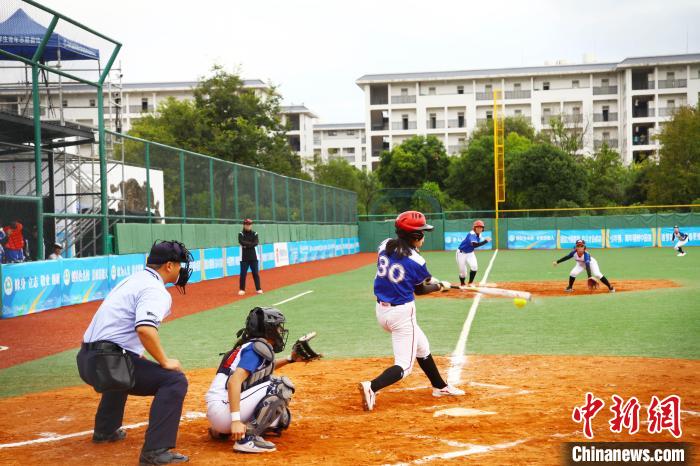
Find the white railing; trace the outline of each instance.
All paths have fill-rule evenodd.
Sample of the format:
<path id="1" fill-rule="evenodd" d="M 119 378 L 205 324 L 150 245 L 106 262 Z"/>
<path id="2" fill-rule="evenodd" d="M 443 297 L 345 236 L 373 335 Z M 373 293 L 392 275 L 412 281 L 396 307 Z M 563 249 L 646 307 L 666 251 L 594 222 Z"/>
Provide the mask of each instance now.
<path id="1" fill-rule="evenodd" d="M 435 123 L 433 126 L 433 121 L 427 119 L 426 123 L 426 127 L 429 129 L 437 129 L 444 128 L 445 126 L 445 121 L 443 120 L 435 120 L 434 123 Z"/>
<path id="2" fill-rule="evenodd" d="M 597 86 L 599 87 L 594 86 L 593 89 L 593 95 L 602 95 L 617 94 L 618 90 L 618 86 L 616 85 L 610 85 L 608 86 Z"/>
<path id="3" fill-rule="evenodd" d="M 407 121 L 405 125 L 403 121 L 401 122 L 393 122 L 392 125 L 392 129 L 395 130 L 412 130 L 417 128 L 417 122 L 415 121 Z"/>
<path id="4" fill-rule="evenodd" d="M 401 95 L 397 96 L 392 96 L 391 99 L 392 104 L 409 104 L 416 103 L 416 96 L 414 95 Z"/>
<path id="5" fill-rule="evenodd" d="M 660 89 L 679 88 L 683 88 L 687 87 L 687 79 L 668 79 L 664 80 L 658 80 L 658 88 Z"/>

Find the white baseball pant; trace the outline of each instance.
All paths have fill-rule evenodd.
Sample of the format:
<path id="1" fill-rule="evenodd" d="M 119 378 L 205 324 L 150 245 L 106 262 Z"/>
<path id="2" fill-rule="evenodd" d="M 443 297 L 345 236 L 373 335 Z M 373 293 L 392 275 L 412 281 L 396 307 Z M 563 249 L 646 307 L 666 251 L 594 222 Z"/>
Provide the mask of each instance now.
<path id="1" fill-rule="evenodd" d="M 208 402 L 207 409 L 207 417 L 213 430 L 220 433 L 227 434 L 231 433 L 231 414 L 229 402 L 218 400 Z M 240 404 L 240 414 L 241 422 L 247 423 L 252 420 L 256 408 L 260 402 L 266 395 L 271 382 L 267 381 L 242 392 Z"/>
<path id="2" fill-rule="evenodd" d="M 590 263 L 590 267 L 592 275 L 593 276 L 599 279 L 604 276 L 603 275 L 600 270 L 596 259 L 591 258 Z M 582 264 L 576 261 L 576 264 L 570 273 L 570 276 L 576 277 L 582 272 L 586 270 L 585 264 Z"/>
<path id="3" fill-rule="evenodd" d="M 422 358 L 427 357 L 430 353 L 429 343 L 427 337 L 417 323 L 415 302 L 413 301 L 402 305 L 392 306 L 387 304 L 377 303 L 376 308 L 377 321 L 384 330 L 391 333 L 394 356 L 394 364 L 402 368 L 404 378 L 411 373 L 416 357 Z"/>
<path id="4" fill-rule="evenodd" d="M 456 259 L 459 269 L 459 276 L 463 278 L 467 277 L 469 270 L 474 271 L 478 271 L 478 265 L 476 255 L 474 252 L 464 253 L 458 250 L 456 252 Z"/>
<path id="5" fill-rule="evenodd" d="M 688 239 L 685 240 L 679 241 L 675 243 L 674 249 L 677 250 L 682 247 L 686 245 L 688 241 Z"/>

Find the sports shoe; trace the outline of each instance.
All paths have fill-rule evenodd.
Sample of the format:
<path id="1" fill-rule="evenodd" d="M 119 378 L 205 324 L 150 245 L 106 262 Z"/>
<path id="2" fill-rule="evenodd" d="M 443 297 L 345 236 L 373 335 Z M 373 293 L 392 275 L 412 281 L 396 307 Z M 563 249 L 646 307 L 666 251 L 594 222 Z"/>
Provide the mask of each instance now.
<path id="1" fill-rule="evenodd" d="M 238 293 L 239 296 L 245 295 L 245 291 L 244 290 L 240 290 Z"/>
<path id="2" fill-rule="evenodd" d="M 271 442 L 265 440 L 259 436 L 247 435 L 234 443 L 233 450 L 236 451 L 246 453 L 267 453 L 276 451 L 276 446 Z"/>
<path id="3" fill-rule="evenodd" d="M 443 388 L 439 389 L 437 388 L 433 388 L 432 393 L 433 397 L 452 396 L 461 396 L 465 394 L 464 391 L 453 386 L 449 384 Z"/>
<path id="4" fill-rule="evenodd" d="M 680 253 L 679 256 L 682 257 L 686 255 L 686 252 L 682 252 L 684 253 Z"/>
<path id="5" fill-rule="evenodd" d="M 475 286 L 473 282 L 472 283 L 468 283 L 467 286 L 469 288 L 476 288 L 476 284 Z"/>
<path id="6" fill-rule="evenodd" d="M 372 391 L 371 386 L 371 382 L 365 381 L 358 384 L 358 388 L 362 398 L 363 405 L 364 411 L 369 411 L 373 410 L 375 404 L 376 398 L 376 394 Z"/>
<path id="7" fill-rule="evenodd" d="M 574 288 L 568 287 L 563 291 L 567 292 L 571 292 L 574 290 L 572 289 Z"/>
<path id="8" fill-rule="evenodd" d="M 259 289 L 261 290 L 257 290 L 256 293 L 259 294 L 263 294 L 263 290 Z"/>
<path id="9" fill-rule="evenodd" d="M 125 429 L 120 428 L 110 434 L 100 434 L 96 432 L 93 433 L 92 442 L 98 444 L 103 443 L 114 442 L 119 441 L 124 439 L 127 435 Z"/>
<path id="10" fill-rule="evenodd" d="M 230 439 L 231 435 L 230 433 L 226 434 L 227 433 L 221 433 L 214 430 L 210 427 L 209 429 L 208 427 L 208 433 L 211 439 L 218 441 L 225 441 L 229 439 Z"/>
<path id="11" fill-rule="evenodd" d="M 461 290 L 467 290 L 469 287 L 466 285 L 460 285 L 459 288 Z"/>
<path id="12" fill-rule="evenodd" d="M 614 287 L 613 287 L 609 289 L 610 294 L 611 293 L 615 293 L 616 291 Z"/>
<path id="13" fill-rule="evenodd" d="M 157 465 L 188 462 L 189 458 L 187 456 L 171 451 L 167 447 L 153 450 L 142 451 L 139 460 L 139 466 Z"/>

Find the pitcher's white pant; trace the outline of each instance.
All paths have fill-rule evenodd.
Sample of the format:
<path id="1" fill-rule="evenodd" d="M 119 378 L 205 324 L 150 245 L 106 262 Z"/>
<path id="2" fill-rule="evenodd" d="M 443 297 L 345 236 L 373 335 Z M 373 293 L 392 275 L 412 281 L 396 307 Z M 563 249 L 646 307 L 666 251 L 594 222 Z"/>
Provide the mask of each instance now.
<path id="1" fill-rule="evenodd" d="M 231 414 L 229 402 L 218 400 L 213 400 L 208 403 L 207 408 L 207 417 L 213 430 L 217 432 L 226 434 L 231 433 Z M 242 423 L 248 423 L 253 419 L 254 411 L 260 402 L 267 394 L 269 386 L 271 382 L 267 381 L 242 392 L 240 404 L 240 415 Z"/>
<path id="2" fill-rule="evenodd" d="M 466 253 L 456 250 L 456 259 L 459 269 L 459 276 L 463 278 L 467 276 L 468 269 L 472 271 L 478 271 L 478 265 L 476 256 L 474 252 Z"/>
<path id="3" fill-rule="evenodd" d="M 593 258 L 591 258 L 590 263 L 590 267 L 592 275 L 593 276 L 599 279 L 603 276 L 599 268 L 597 261 Z M 576 277 L 582 272 L 586 270 L 585 265 L 581 265 L 578 261 L 570 273 L 570 276 Z"/>
<path id="4" fill-rule="evenodd" d="M 678 249 L 686 245 L 688 241 L 688 239 L 685 239 L 687 240 L 677 241 L 674 247 L 675 250 L 680 250 Z"/>
<path id="5" fill-rule="evenodd" d="M 403 377 L 408 376 L 412 370 L 416 357 L 423 358 L 430 354 L 429 342 L 426 336 L 417 323 L 415 302 L 414 301 L 401 305 L 393 306 L 377 303 L 376 308 L 376 315 L 378 322 L 386 331 L 391 333 L 395 364 L 403 368 Z"/>

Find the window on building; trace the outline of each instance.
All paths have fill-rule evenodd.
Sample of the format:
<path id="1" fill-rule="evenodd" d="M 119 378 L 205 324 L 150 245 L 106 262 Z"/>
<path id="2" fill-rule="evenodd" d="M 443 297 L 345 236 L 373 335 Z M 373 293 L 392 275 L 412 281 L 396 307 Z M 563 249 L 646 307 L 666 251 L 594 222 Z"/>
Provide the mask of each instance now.
<path id="1" fill-rule="evenodd" d="M 461 128 L 465 127 L 465 119 L 464 112 L 459 112 L 458 115 L 458 127 Z"/>
<path id="2" fill-rule="evenodd" d="M 408 130 L 409 122 L 408 118 L 408 114 L 403 114 L 402 117 L 402 129 L 404 130 Z"/>
<path id="3" fill-rule="evenodd" d="M 492 84 L 486 84 L 485 87 L 485 92 L 490 93 L 488 92 L 492 92 Z"/>
<path id="4" fill-rule="evenodd" d="M 667 100 L 667 106 L 670 108 L 674 108 L 675 106 L 675 100 Z"/>
<path id="5" fill-rule="evenodd" d="M 572 110 L 573 114 L 580 114 L 580 107 L 576 106 L 577 107 L 573 107 Z"/>
<path id="6" fill-rule="evenodd" d="M 666 79 L 670 81 L 671 81 L 675 79 L 675 72 L 667 72 L 666 75 Z"/>
<path id="7" fill-rule="evenodd" d="M 578 80 L 572 80 L 572 88 L 579 88 L 580 86 L 580 81 Z"/>
<path id="8" fill-rule="evenodd" d="M 65 98 L 63 101 L 62 99 L 62 107 L 66 108 L 67 106 L 68 108 L 68 102 Z"/>
<path id="9" fill-rule="evenodd" d="M 345 149 L 348 154 L 355 154 L 355 149 L 354 147 L 350 147 Z"/>
<path id="10" fill-rule="evenodd" d="M 609 87 L 609 79 L 607 78 L 603 78 L 605 79 L 601 79 L 601 86 L 604 87 Z"/>
<path id="11" fill-rule="evenodd" d="M 408 88 L 401 88 L 401 96 L 407 96 L 408 94 Z"/>
<path id="12" fill-rule="evenodd" d="M 95 99 L 89 99 L 89 106 L 91 107 L 95 107 L 96 105 L 96 103 Z"/>
<path id="13" fill-rule="evenodd" d="M 523 115 L 522 114 L 522 110 L 521 109 L 517 109 L 514 111 L 514 115 L 519 116 Z"/>
<path id="14" fill-rule="evenodd" d="M 543 82 L 543 90 L 550 90 L 550 82 Z"/>
<path id="15" fill-rule="evenodd" d="M 330 136 L 336 136 L 337 134 L 337 132 L 335 131 L 329 131 L 328 134 Z"/>
<path id="16" fill-rule="evenodd" d="M 605 122 L 609 121 L 609 107 L 608 105 L 604 105 L 603 107 L 602 105 L 602 118 Z"/>
<path id="17" fill-rule="evenodd" d="M 486 118 L 487 120 L 491 120 L 493 117 L 493 113 L 490 109 L 489 111 L 486 111 Z"/>
<path id="18" fill-rule="evenodd" d="M 141 103 L 141 110 L 144 111 L 148 111 L 148 102 L 149 104 L 148 98 L 142 98 Z"/>
<path id="19" fill-rule="evenodd" d="M 520 91 L 521 89 L 521 83 L 514 83 L 514 85 L 513 86 L 515 91 Z"/>
<path id="20" fill-rule="evenodd" d="M 464 87 L 463 85 L 459 85 L 458 87 L 457 85 L 457 94 L 464 94 Z"/>
<path id="21" fill-rule="evenodd" d="M 346 131 L 346 135 L 349 136 L 354 136 L 355 132 L 351 130 L 350 131 Z"/>
<path id="22" fill-rule="evenodd" d="M 437 122 L 436 113 L 431 113 L 429 116 L 429 128 L 431 128 L 433 129 L 437 127 Z"/>
<path id="23" fill-rule="evenodd" d="M 428 90 L 428 94 L 431 95 L 435 95 L 436 93 L 436 88 L 434 87 L 429 87 Z"/>

